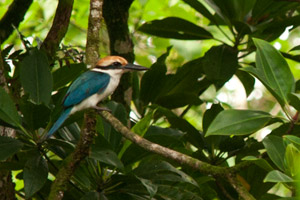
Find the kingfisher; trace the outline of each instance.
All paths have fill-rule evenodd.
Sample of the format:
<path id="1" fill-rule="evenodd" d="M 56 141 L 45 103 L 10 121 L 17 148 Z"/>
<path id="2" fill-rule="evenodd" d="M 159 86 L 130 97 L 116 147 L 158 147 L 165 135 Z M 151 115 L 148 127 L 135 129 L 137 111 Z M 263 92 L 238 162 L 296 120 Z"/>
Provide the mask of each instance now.
<path id="1" fill-rule="evenodd" d="M 144 70 L 148 70 L 148 68 L 138 65 L 130 63 L 124 58 L 119 56 L 107 56 L 107 57 L 100 59 L 95 66 L 90 70 L 80 75 L 70 86 L 62 102 L 62 105 L 64 109 L 57 121 L 53 125 L 49 131 L 48 130 L 47 138 L 57 131 L 67 118 L 71 115 L 78 111 L 83 110 L 88 108 L 92 108 L 106 110 L 105 108 L 100 108 L 96 106 L 99 102 L 106 98 L 114 92 L 118 85 L 121 77 L 123 73 L 130 71 L 136 70 L 140 71 Z"/>

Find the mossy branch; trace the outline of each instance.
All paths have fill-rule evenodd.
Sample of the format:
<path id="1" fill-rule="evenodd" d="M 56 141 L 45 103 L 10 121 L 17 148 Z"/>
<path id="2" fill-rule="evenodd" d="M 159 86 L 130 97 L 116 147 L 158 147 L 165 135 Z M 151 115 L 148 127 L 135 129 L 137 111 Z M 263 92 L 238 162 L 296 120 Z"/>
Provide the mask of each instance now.
<path id="1" fill-rule="evenodd" d="M 99 113 L 105 120 L 109 122 L 114 129 L 121 133 L 124 137 L 132 142 L 137 145 L 150 152 L 155 153 L 161 156 L 174 161 L 182 165 L 185 165 L 199 171 L 204 174 L 211 175 L 215 177 L 219 177 L 224 178 L 229 182 L 239 195 L 242 198 L 246 200 L 253 200 L 254 198 L 246 189 L 240 182 L 236 177 L 236 173 L 240 170 L 250 165 L 250 162 L 243 162 L 233 167 L 225 167 L 215 166 L 181 153 L 171 149 L 167 148 L 155 143 L 153 143 L 148 140 L 143 138 L 136 134 L 132 132 L 117 119 L 110 113 L 106 111 L 100 111 Z"/>
<path id="2" fill-rule="evenodd" d="M 91 66 L 95 65 L 98 60 L 100 56 L 99 55 L 100 35 L 99 36 L 101 25 L 103 0 L 91 0 L 90 3 L 90 10 L 88 24 L 87 40 L 86 49 L 86 64 Z"/>
<path id="3" fill-rule="evenodd" d="M 69 181 L 82 160 L 89 155 L 89 148 L 92 143 L 94 138 L 96 134 L 96 119 L 95 112 L 93 111 L 87 111 L 84 118 L 85 123 L 83 129 L 82 127 L 81 135 L 80 139 L 73 153 L 70 154 L 64 161 L 64 163 L 62 167 L 61 167 L 56 175 L 56 178 L 51 187 L 51 190 L 48 199 L 51 200 L 61 200 L 63 197 L 68 185 Z"/>

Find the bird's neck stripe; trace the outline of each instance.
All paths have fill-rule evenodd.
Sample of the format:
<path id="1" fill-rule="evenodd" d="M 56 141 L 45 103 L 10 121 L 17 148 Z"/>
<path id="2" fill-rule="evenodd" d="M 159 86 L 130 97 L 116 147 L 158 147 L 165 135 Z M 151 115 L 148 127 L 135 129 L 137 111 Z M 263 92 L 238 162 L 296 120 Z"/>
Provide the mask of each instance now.
<path id="1" fill-rule="evenodd" d="M 96 66 L 95 68 L 101 69 L 104 70 L 117 69 L 122 69 L 122 66 L 108 65 L 110 66 Z"/>

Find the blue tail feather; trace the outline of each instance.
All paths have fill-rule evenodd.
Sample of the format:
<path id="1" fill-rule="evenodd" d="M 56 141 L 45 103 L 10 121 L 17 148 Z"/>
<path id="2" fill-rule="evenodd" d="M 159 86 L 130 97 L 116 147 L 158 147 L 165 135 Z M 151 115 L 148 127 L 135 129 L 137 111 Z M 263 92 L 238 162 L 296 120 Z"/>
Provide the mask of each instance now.
<path id="1" fill-rule="evenodd" d="M 47 139 L 49 137 L 60 128 L 60 127 L 68 117 L 71 111 L 72 107 L 65 109 L 62 113 L 58 119 L 53 125 L 49 131 L 47 135 Z"/>

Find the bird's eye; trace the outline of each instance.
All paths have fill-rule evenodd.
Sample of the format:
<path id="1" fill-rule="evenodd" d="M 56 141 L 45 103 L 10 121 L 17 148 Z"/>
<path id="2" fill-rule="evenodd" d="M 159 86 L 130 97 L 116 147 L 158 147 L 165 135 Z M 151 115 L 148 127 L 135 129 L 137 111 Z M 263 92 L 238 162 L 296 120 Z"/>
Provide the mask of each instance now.
<path id="1" fill-rule="evenodd" d="M 116 66 L 121 66 L 121 63 L 119 62 L 113 62 L 113 65 Z"/>

